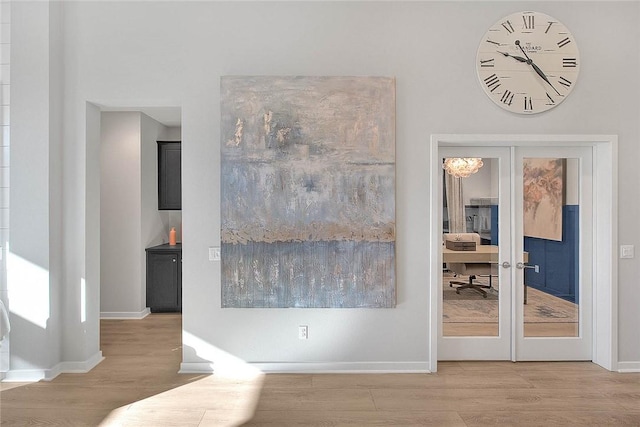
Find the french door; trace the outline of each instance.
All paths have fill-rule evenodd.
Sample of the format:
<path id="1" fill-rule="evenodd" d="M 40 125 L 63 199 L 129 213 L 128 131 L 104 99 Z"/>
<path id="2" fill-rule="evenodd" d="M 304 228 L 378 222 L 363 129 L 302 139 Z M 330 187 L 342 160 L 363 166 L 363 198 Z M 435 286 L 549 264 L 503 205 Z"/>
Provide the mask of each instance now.
<path id="1" fill-rule="evenodd" d="M 481 158 L 483 166 L 467 177 L 451 178 L 443 168 L 441 172 L 442 232 L 462 237 L 471 235 L 478 236 L 482 248 L 466 253 L 455 253 L 443 246 L 441 254 L 442 276 L 439 284 L 437 360 L 592 360 L 593 207 L 592 154 L 590 147 L 539 147 L 502 145 L 492 147 L 471 146 L 439 147 L 439 163 L 449 158 Z M 481 257 L 479 252 L 492 254 L 489 259 Z M 458 289 L 462 283 L 475 285 Z M 477 275 L 466 272 L 481 271 Z"/>

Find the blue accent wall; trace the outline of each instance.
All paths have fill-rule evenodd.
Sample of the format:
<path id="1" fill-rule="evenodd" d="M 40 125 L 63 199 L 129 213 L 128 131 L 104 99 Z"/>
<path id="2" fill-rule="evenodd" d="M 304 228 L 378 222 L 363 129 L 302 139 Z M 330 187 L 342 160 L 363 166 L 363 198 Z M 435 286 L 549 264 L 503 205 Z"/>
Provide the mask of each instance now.
<path id="1" fill-rule="evenodd" d="M 498 240 L 498 205 L 491 205 L 491 245 L 493 245 L 497 246 L 499 241 Z"/>
<path id="2" fill-rule="evenodd" d="M 579 205 L 568 205 L 563 207 L 563 223 L 562 242 L 530 237 L 524 237 L 524 250 L 529 253 L 528 265 L 539 265 L 541 271 L 537 273 L 531 269 L 525 270 L 525 283 L 529 286 L 573 302 L 578 300 L 578 288 L 579 268 L 578 264 L 579 244 Z"/>

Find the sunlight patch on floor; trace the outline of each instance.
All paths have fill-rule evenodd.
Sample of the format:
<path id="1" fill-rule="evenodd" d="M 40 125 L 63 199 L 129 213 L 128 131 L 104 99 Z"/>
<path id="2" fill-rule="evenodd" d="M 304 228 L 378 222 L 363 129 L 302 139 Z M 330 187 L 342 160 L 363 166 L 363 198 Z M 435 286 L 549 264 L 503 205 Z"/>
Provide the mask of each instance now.
<path id="1" fill-rule="evenodd" d="M 251 378 L 244 371 L 234 378 L 228 371 L 222 375 L 209 375 L 195 381 L 121 407 L 114 410 L 102 421 L 101 427 L 149 425 L 176 426 L 202 425 L 201 421 L 205 420 L 212 425 L 240 425 L 250 420 L 253 416 L 260 396 L 264 378 L 262 373 Z"/>

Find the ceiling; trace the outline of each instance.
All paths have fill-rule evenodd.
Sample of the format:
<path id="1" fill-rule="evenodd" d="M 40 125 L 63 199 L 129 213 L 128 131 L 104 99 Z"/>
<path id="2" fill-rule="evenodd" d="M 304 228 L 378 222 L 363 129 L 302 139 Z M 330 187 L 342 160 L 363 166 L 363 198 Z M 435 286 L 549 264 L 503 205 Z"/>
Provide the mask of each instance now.
<path id="1" fill-rule="evenodd" d="M 143 113 L 162 124 L 169 127 L 181 127 L 181 107 L 121 107 L 101 106 L 101 111 L 138 111 Z"/>

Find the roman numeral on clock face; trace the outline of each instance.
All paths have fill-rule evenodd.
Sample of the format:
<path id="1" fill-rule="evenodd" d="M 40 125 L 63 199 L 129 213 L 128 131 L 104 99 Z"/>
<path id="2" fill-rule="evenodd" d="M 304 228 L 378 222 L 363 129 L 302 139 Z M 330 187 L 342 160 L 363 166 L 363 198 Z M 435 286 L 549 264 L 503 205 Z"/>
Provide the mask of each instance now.
<path id="1" fill-rule="evenodd" d="M 535 16 L 531 15 L 524 15 L 522 16 L 523 20 L 523 28 L 527 30 L 533 30 L 535 27 Z"/>
<path id="2" fill-rule="evenodd" d="M 510 21 L 508 20 L 501 24 L 504 29 L 510 34 L 514 32 L 514 29 Z"/>
<path id="3" fill-rule="evenodd" d="M 577 58 L 563 58 L 563 67 L 566 68 L 573 68 L 577 67 Z"/>
<path id="4" fill-rule="evenodd" d="M 496 74 L 493 74 L 488 77 L 484 79 L 484 81 L 487 86 L 490 90 L 492 92 L 500 86 L 500 81 Z"/>
<path id="5" fill-rule="evenodd" d="M 546 93 L 546 96 L 549 102 L 549 105 L 554 105 L 555 103 L 554 99 L 548 94 L 550 93 Z"/>
<path id="6" fill-rule="evenodd" d="M 548 25 L 545 31 L 545 34 L 547 34 L 551 28 L 554 23 L 553 21 L 549 21 L 548 24 Z"/>
<path id="7" fill-rule="evenodd" d="M 493 57 L 492 59 L 480 60 L 480 65 L 483 69 L 484 68 L 494 67 L 495 63 L 495 59 Z"/>
<path id="8" fill-rule="evenodd" d="M 532 98 L 530 97 L 525 96 L 524 99 L 524 111 L 533 111 Z"/>
<path id="9" fill-rule="evenodd" d="M 558 83 L 559 83 L 564 86 L 568 88 L 572 85 L 572 82 L 567 79 L 563 77 L 560 77 L 558 81 Z"/>
<path id="10" fill-rule="evenodd" d="M 569 38 L 567 37 L 561 40 L 557 43 L 558 47 L 561 48 L 565 46 L 571 42 Z"/>
<path id="11" fill-rule="evenodd" d="M 501 102 L 502 102 L 507 105 L 511 105 L 514 97 L 514 95 L 511 91 L 507 90 L 505 90 L 501 98 Z"/>

